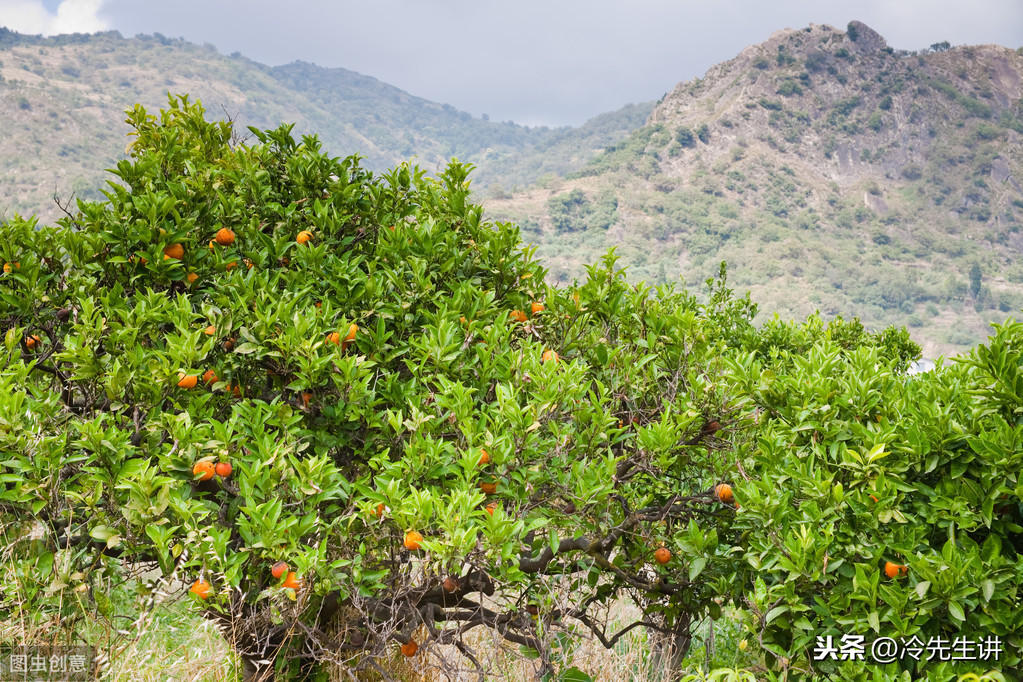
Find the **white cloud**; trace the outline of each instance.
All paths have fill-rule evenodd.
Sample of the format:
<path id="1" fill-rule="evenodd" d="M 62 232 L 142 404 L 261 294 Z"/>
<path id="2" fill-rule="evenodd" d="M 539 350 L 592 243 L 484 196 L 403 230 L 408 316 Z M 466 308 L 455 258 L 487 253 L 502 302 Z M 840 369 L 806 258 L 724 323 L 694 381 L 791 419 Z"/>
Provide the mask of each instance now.
<path id="1" fill-rule="evenodd" d="M 63 0 L 55 13 L 48 10 L 41 0 L 0 0 L 0 25 L 20 33 L 50 35 L 66 33 L 91 33 L 110 29 L 110 23 L 98 16 L 106 0 Z"/>

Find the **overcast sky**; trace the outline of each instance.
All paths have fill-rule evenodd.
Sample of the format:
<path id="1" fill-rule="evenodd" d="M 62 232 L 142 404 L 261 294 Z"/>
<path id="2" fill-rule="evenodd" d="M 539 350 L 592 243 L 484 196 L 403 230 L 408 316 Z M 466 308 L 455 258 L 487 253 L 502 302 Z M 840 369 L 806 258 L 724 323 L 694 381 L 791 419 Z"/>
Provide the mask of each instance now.
<path id="1" fill-rule="evenodd" d="M 702 76 L 711 65 L 731 58 L 748 45 L 766 40 L 775 30 L 827 23 L 843 30 L 849 21 L 858 18 L 882 34 L 896 49 L 919 49 L 944 40 L 956 45 L 994 43 L 1014 48 L 1023 46 L 1023 0 L 591 0 L 289 0 L 0 0 L 0 25 L 25 33 L 48 34 L 116 29 L 126 36 L 154 32 L 199 43 L 211 43 L 224 53 L 239 52 L 256 61 L 274 66 L 299 60 L 349 69 L 374 77 L 416 95 L 499 121 L 509 120 L 528 125 L 577 125 L 597 114 L 631 103 L 658 99 L 679 82 Z"/>

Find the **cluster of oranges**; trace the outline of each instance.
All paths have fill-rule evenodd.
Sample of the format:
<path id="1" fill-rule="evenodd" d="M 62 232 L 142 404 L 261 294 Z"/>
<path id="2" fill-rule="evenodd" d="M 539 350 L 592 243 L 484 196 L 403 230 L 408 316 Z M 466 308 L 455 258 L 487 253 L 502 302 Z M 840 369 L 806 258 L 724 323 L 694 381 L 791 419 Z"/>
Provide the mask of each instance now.
<path id="1" fill-rule="evenodd" d="M 295 572 L 289 570 L 289 565 L 283 561 L 278 561 L 271 566 L 271 575 L 276 580 L 280 580 L 284 578 L 281 583 L 281 587 L 297 590 L 302 587 L 302 582 Z M 189 590 L 193 594 L 203 601 L 207 600 L 213 591 L 211 584 L 204 579 L 200 578 L 193 583 Z"/>
<path id="2" fill-rule="evenodd" d="M 509 316 L 512 321 L 523 323 L 528 321 L 528 316 L 522 309 L 516 309 L 511 312 Z M 545 306 L 542 302 L 534 301 L 530 305 L 530 314 L 534 315 L 534 316 L 545 310 Z"/>
<path id="3" fill-rule="evenodd" d="M 338 331 L 328 333 L 326 336 L 326 341 L 335 345 L 336 346 L 341 346 L 342 352 L 355 341 L 358 331 L 358 326 L 354 323 L 350 325 L 346 335 L 342 338 Z"/>
<path id="4" fill-rule="evenodd" d="M 202 460 L 195 463 L 192 470 L 193 476 L 197 476 L 199 481 L 206 481 L 212 479 L 215 475 L 225 479 L 230 476 L 233 470 L 233 465 L 229 462 L 217 462 L 216 464 L 207 460 Z"/>

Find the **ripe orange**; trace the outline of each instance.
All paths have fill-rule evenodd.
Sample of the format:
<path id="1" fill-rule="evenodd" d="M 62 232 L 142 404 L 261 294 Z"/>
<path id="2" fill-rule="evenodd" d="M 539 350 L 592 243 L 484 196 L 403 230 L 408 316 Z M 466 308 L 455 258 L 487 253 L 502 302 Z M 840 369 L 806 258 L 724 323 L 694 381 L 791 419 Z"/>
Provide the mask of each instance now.
<path id="1" fill-rule="evenodd" d="M 291 572 L 289 571 L 282 584 L 283 587 L 297 590 L 301 588 L 302 584 L 301 580 L 299 580 L 295 572 Z"/>
<path id="2" fill-rule="evenodd" d="M 382 518 L 386 508 L 384 504 L 380 503 L 372 513 L 376 518 Z"/>
<path id="3" fill-rule="evenodd" d="M 301 244 L 305 244 L 309 242 L 313 237 L 312 233 L 306 230 L 302 230 L 296 237 L 296 242 Z"/>
<path id="4" fill-rule="evenodd" d="M 351 324 L 347 333 L 344 339 L 345 344 L 353 342 L 356 337 L 358 330 L 358 326 L 355 324 Z"/>
<path id="5" fill-rule="evenodd" d="M 526 314 L 522 310 L 516 309 L 511 312 L 509 317 L 512 321 L 519 322 L 526 322 L 528 318 Z"/>
<path id="6" fill-rule="evenodd" d="M 214 325 L 209 325 L 204 329 L 204 333 L 209 336 L 212 336 L 216 334 L 216 329 Z"/>
<path id="7" fill-rule="evenodd" d="M 542 357 L 542 362 L 547 363 L 545 362 L 552 361 L 556 364 L 559 360 L 559 356 L 556 351 L 550 350 L 548 349 L 543 352 Z"/>
<path id="8" fill-rule="evenodd" d="M 415 656 L 418 650 L 418 645 L 414 640 L 410 639 L 408 643 L 401 645 L 401 653 L 407 657 L 411 657 Z"/>
<path id="9" fill-rule="evenodd" d="M 655 559 L 659 564 L 664 565 L 668 563 L 671 559 L 672 556 L 671 551 L 664 547 L 660 547 L 655 551 L 654 556 Z"/>
<path id="10" fill-rule="evenodd" d="M 215 471 L 216 475 L 225 478 L 229 477 L 232 472 L 233 468 L 230 462 L 220 462 L 215 465 Z"/>
<path id="11" fill-rule="evenodd" d="M 198 461 L 193 467 L 193 476 L 198 476 L 200 481 L 204 481 L 212 479 L 216 472 L 214 464 L 209 461 Z"/>
<path id="12" fill-rule="evenodd" d="M 488 495 L 496 494 L 497 488 L 496 482 L 481 482 L 479 485 L 481 491 Z"/>
<path id="13" fill-rule="evenodd" d="M 411 530 L 406 533 L 404 540 L 404 546 L 411 551 L 415 551 L 420 549 L 420 544 L 423 540 L 423 536 L 417 531 Z"/>
<path id="14" fill-rule="evenodd" d="M 720 502 L 728 504 L 735 500 L 731 486 L 727 484 L 721 484 L 715 487 L 715 495 Z"/>
<path id="15" fill-rule="evenodd" d="M 485 449 L 481 448 L 481 454 L 478 462 L 478 466 L 484 466 L 490 462 L 490 458 L 489 454 Z"/>
<path id="16" fill-rule="evenodd" d="M 195 388 L 199 379 L 198 375 L 191 375 L 179 374 L 179 380 L 177 384 L 178 387 L 188 390 Z"/>
<path id="17" fill-rule="evenodd" d="M 889 578 L 895 578 L 900 575 L 908 575 L 908 566 L 896 564 L 887 560 L 884 569 L 885 575 Z"/>
<path id="18" fill-rule="evenodd" d="M 216 243 L 222 246 L 228 246 L 234 243 L 235 239 L 235 233 L 228 228 L 224 227 L 217 231 L 215 238 Z"/>
<path id="19" fill-rule="evenodd" d="M 237 266 L 237 262 L 236 261 L 232 261 L 225 264 L 225 270 L 229 270 L 232 269 Z"/>
<path id="20" fill-rule="evenodd" d="M 450 592 L 454 592 L 459 589 L 460 585 L 458 580 L 450 576 L 449 576 L 444 579 L 443 584 L 445 591 Z"/>
<path id="21" fill-rule="evenodd" d="M 331 332 L 326 335 L 326 341 L 335 345 L 340 345 L 341 341 L 339 332 Z"/>
<path id="22" fill-rule="evenodd" d="M 199 278 L 199 277 L 196 273 L 192 272 L 191 272 L 186 276 L 186 280 L 187 280 L 189 284 L 194 284 Z"/>
<path id="23" fill-rule="evenodd" d="M 194 582 L 189 591 L 201 599 L 206 600 L 210 594 L 212 589 L 209 583 L 201 579 Z"/>
<path id="24" fill-rule="evenodd" d="M 184 254 L 184 247 L 180 244 L 171 244 L 164 248 L 163 252 L 166 258 L 177 259 L 179 260 L 183 258 Z"/>
<path id="25" fill-rule="evenodd" d="M 498 507 L 498 502 L 492 502 L 485 507 L 486 511 L 492 517 Z"/>
<path id="26" fill-rule="evenodd" d="M 545 310 L 544 304 L 540 302 L 535 301 L 531 303 L 531 314 L 534 315 Z"/>
<path id="27" fill-rule="evenodd" d="M 279 561 L 274 563 L 271 569 L 271 573 L 274 579 L 280 579 L 289 569 L 289 565 L 283 561 Z"/>
<path id="28" fill-rule="evenodd" d="M 6 274 L 10 273 L 14 269 L 20 269 L 20 262 L 15 262 L 13 263 L 5 263 L 3 267 L 3 272 Z"/>
<path id="29" fill-rule="evenodd" d="M 311 392 L 305 392 L 301 395 L 301 399 L 303 407 L 308 407 L 312 399 L 313 395 Z"/>
<path id="30" fill-rule="evenodd" d="M 211 385 L 217 382 L 218 378 L 214 370 L 210 369 L 205 372 L 202 376 L 203 382 L 207 385 Z"/>
<path id="31" fill-rule="evenodd" d="M 32 335 L 25 338 L 25 346 L 31 350 L 37 348 L 41 343 L 41 338 L 36 335 Z"/>

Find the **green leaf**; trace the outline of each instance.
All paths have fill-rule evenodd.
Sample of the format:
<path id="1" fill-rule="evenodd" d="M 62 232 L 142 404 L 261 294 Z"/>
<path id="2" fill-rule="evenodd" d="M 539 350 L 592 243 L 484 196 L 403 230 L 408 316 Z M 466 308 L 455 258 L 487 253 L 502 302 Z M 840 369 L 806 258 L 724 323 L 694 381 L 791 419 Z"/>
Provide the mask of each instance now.
<path id="1" fill-rule="evenodd" d="M 706 565 L 707 561 L 705 557 L 700 556 L 695 558 L 690 565 L 689 572 L 689 581 L 692 582 L 702 572 Z"/>
<path id="2" fill-rule="evenodd" d="M 948 605 L 949 614 L 956 620 L 961 622 L 965 621 L 965 615 L 962 606 L 957 602 L 949 602 Z"/>
<path id="3" fill-rule="evenodd" d="M 980 582 L 983 597 L 985 602 L 990 602 L 995 590 L 995 583 L 990 579 L 985 579 Z"/>
<path id="4" fill-rule="evenodd" d="M 769 624 L 775 619 L 780 616 L 789 611 L 789 607 L 786 605 L 780 605 L 770 610 L 767 614 L 765 618 L 765 625 Z"/>

